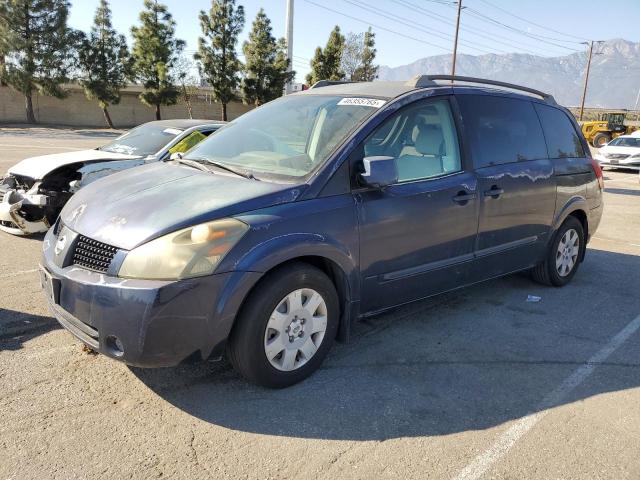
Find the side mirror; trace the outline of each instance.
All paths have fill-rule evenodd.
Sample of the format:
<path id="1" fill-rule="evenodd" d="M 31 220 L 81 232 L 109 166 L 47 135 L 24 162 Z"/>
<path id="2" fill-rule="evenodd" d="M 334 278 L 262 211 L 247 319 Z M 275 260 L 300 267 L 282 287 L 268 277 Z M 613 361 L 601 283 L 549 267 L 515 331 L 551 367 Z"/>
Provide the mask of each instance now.
<path id="1" fill-rule="evenodd" d="M 396 161 L 395 157 L 385 156 L 372 156 L 363 158 L 364 171 L 361 175 L 361 178 L 366 185 L 376 188 L 382 188 L 398 182 L 398 173 Z"/>
<path id="2" fill-rule="evenodd" d="M 183 153 L 179 152 L 175 152 L 170 155 L 169 160 L 179 160 L 183 158 Z"/>

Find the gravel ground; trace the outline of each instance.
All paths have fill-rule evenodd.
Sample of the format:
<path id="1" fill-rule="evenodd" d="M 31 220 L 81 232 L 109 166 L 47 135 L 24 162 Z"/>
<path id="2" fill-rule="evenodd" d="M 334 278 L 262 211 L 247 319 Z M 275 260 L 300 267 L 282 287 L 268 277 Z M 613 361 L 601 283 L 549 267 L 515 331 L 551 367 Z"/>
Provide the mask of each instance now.
<path id="1" fill-rule="evenodd" d="M 223 362 L 156 370 L 133 369 L 102 356 L 89 354 L 49 316 L 36 273 L 42 238 L 0 237 L 0 479 L 199 478 L 349 478 L 640 479 L 640 329 L 640 296 L 640 187 L 636 173 L 606 171 L 606 213 L 574 282 L 564 289 L 544 288 L 519 274 L 407 306 L 355 326 L 355 339 L 348 345 L 337 345 L 320 371 L 302 384 L 277 392 L 248 385 Z M 0 171 L 27 156 L 98 146 L 116 133 L 101 130 L 0 128 Z M 528 294 L 543 297 L 539 303 L 527 303 Z"/>

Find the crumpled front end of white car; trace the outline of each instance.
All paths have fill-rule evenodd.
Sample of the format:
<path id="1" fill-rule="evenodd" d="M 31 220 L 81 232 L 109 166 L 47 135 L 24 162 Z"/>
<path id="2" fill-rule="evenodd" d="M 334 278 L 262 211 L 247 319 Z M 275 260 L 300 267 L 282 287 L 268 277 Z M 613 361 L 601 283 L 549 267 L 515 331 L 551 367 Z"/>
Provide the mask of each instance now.
<path id="1" fill-rule="evenodd" d="M 50 226 L 47 215 L 48 196 L 38 192 L 40 184 L 29 179 L 19 178 L 8 174 L 0 183 L 0 230 L 15 235 L 27 235 L 47 231 Z"/>

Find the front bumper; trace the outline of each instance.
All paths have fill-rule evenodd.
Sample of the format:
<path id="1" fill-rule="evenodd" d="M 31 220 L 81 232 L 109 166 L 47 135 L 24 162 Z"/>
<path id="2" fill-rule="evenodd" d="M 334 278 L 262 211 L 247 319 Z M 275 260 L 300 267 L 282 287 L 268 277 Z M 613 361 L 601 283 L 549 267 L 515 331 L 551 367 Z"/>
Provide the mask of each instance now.
<path id="1" fill-rule="evenodd" d="M 92 271 L 72 265 L 62 268 L 56 265 L 53 245 L 56 241 L 51 229 L 44 240 L 41 268 L 51 276 L 51 295 L 46 295 L 52 312 L 62 326 L 87 345 L 103 354 L 131 365 L 142 367 L 155 367 L 174 366 L 188 359 L 206 359 L 221 352 L 238 310 L 248 292 L 260 275 L 253 272 L 229 272 L 180 281 L 160 281 L 123 279 Z"/>
<path id="2" fill-rule="evenodd" d="M 640 158 L 634 158 L 612 159 L 607 158 L 602 155 L 596 155 L 595 159 L 599 162 L 600 166 L 616 168 L 624 168 L 629 169 L 640 170 Z"/>
<path id="3" fill-rule="evenodd" d="M 28 220 L 22 215 L 21 210 L 24 204 L 34 205 L 34 200 L 38 202 L 35 205 L 41 206 L 42 202 L 46 206 L 46 197 L 43 195 L 24 195 L 12 189 L 4 189 L 0 194 L 2 198 L 0 202 L 0 230 L 15 235 L 28 235 L 47 231 L 50 226 L 43 211 L 43 216 L 40 220 L 34 221 Z"/>

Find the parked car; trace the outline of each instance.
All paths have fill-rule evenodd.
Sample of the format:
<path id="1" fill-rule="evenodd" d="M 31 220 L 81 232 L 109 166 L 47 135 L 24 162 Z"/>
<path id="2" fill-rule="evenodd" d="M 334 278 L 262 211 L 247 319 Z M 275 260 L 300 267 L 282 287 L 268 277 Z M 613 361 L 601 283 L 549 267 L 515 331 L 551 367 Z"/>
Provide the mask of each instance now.
<path id="1" fill-rule="evenodd" d="M 64 327 L 91 348 L 134 366 L 159 367 L 226 354 L 235 368 L 250 381 L 270 387 L 284 387 L 304 379 L 320 366 L 335 339 L 348 340 L 351 321 L 452 289 L 523 270 L 531 270 L 534 280 L 560 287 L 572 280 L 585 256 L 585 245 L 598 226 L 602 211 L 603 176 L 571 114 L 542 92 L 497 82 L 455 77 L 459 80 L 495 86 L 451 86 L 446 75 L 401 82 L 352 83 L 322 86 L 278 99 L 240 117 L 172 163 L 155 163 L 112 175 L 81 190 L 66 205 L 59 220 L 44 239 L 41 279 L 54 315 Z"/>
<path id="2" fill-rule="evenodd" d="M 173 152 L 184 152 L 222 126 L 222 123 L 205 120 L 167 120 L 149 122 L 131 130 L 109 143 L 96 149 L 61 153 L 28 158 L 11 167 L 0 183 L 0 230 L 15 235 L 25 235 L 46 231 L 55 221 L 60 211 L 69 198 L 81 188 L 98 179 L 118 171 L 168 158 Z"/>
<path id="3" fill-rule="evenodd" d="M 595 157 L 602 167 L 619 168 L 640 170 L 640 136 L 634 135 L 623 135 L 612 140 L 600 149 Z"/>

